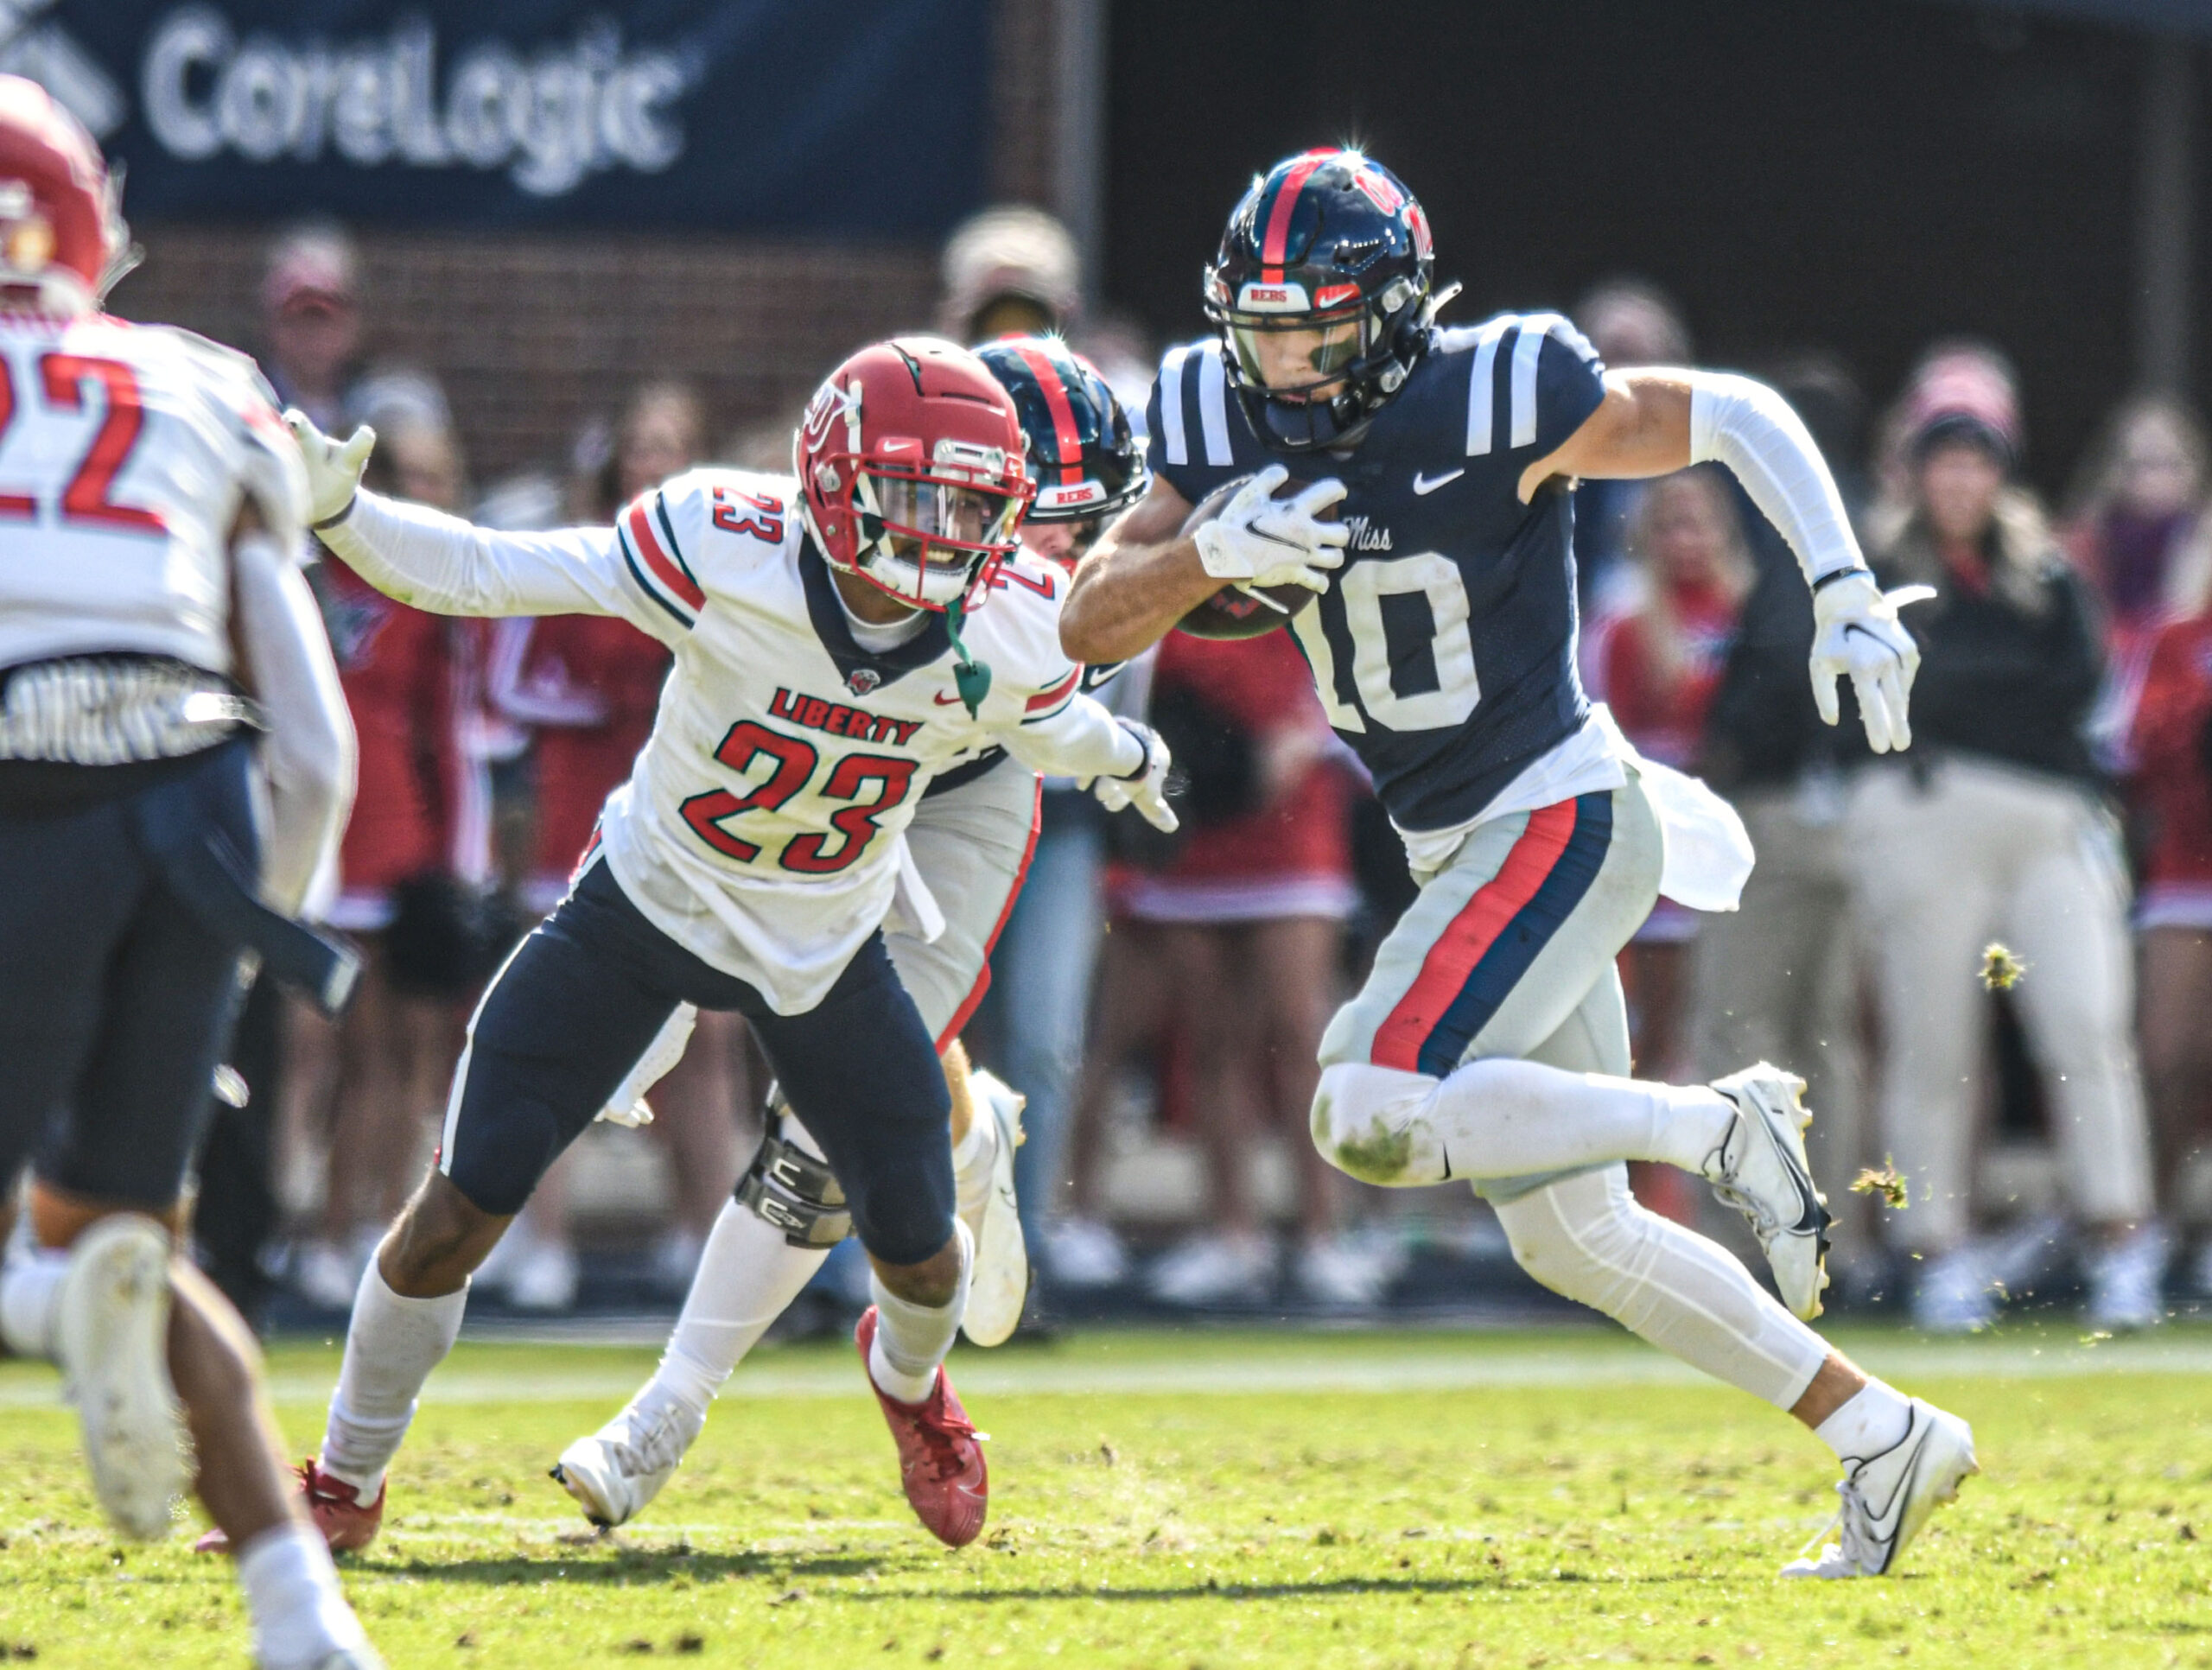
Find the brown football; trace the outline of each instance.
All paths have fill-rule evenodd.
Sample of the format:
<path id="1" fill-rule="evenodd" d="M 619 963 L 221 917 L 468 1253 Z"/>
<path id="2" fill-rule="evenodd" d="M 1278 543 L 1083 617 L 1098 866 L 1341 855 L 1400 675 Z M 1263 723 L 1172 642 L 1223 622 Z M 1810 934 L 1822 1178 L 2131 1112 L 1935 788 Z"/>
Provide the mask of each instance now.
<path id="1" fill-rule="evenodd" d="M 1231 583 L 1189 611 L 1179 622 L 1177 630 L 1199 638 L 1240 639 L 1261 636 L 1281 627 L 1314 601 L 1319 594 L 1293 584 L 1248 590 Z M 1192 530 L 1218 515 L 1230 497 L 1249 480 L 1249 477 L 1235 479 L 1217 488 L 1191 511 L 1181 530 L 1186 536 Z M 1311 484 L 1294 479 L 1284 481 L 1272 496 L 1278 499 L 1292 498 Z M 1338 519 L 1338 508 L 1332 505 L 1319 513 L 1324 520 Z"/>

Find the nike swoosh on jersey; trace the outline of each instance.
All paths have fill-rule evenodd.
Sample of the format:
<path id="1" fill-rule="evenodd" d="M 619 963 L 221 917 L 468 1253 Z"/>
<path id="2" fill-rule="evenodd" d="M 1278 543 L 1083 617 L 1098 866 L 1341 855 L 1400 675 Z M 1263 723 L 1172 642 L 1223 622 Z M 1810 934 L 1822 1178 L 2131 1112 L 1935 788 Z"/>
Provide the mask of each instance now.
<path id="1" fill-rule="evenodd" d="M 1424 496 L 1446 486 L 1465 473 L 1464 467 L 1446 473 L 1433 479 L 1429 479 L 1422 473 L 1417 472 L 1413 483 L 1413 490 L 1416 496 Z"/>
<path id="2" fill-rule="evenodd" d="M 936 705 L 956 705 L 962 700 L 957 693 L 950 695 L 943 693 L 934 693 L 932 700 Z"/>

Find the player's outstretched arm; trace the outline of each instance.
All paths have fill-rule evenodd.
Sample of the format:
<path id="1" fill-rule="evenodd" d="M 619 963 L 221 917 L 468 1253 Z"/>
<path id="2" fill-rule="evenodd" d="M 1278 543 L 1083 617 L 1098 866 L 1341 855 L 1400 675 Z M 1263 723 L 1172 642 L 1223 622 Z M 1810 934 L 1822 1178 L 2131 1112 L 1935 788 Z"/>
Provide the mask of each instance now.
<path id="1" fill-rule="evenodd" d="M 1165 779 L 1172 760 L 1166 744 L 1151 728 L 1135 721 L 1116 717 L 1090 695 L 1077 694 L 1051 715 L 1009 727 L 995 734 L 1020 764 L 1046 776 L 1073 776 L 1087 784 L 1095 778 L 1100 800 L 1112 811 L 1130 804 L 1162 831 L 1173 832 L 1179 822 L 1165 799 Z"/>
<path id="2" fill-rule="evenodd" d="M 272 907 L 289 916 L 300 910 L 318 868 L 343 832 L 355 791 L 356 737 L 321 616 L 296 561 L 298 524 L 289 541 L 272 533 L 249 511 L 232 538 L 234 625 L 242 680 L 267 713 L 270 731 L 260 754 L 270 791 L 270 828 L 261 865 L 264 895 Z"/>
<path id="3" fill-rule="evenodd" d="M 374 443 L 374 432 L 363 427 L 341 444 L 323 435 L 303 414 L 291 410 L 284 416 L 307 460 L 312 525 L 318 537 L 366 581 L 397 600 L 432 613 L 480 617 L 577 613 L 617 616 L 673 645 L 683 629 L 656 610 L 626 577 L 618 534 L 607 528 L 520 533 L 488 530 L 429 507 L 392 499 L 359 487 L 359 478 Z"/>
<path id="4" fill-rule="evenodd" d="M 1867 569 L 1834 479 L 1802 422 L 1777 392 L 1746 377 L 1703 371 L 1654 369 L 1608 371 L 1600 406 L 1558 450 L 1525 472 L 1521 488 L 1524 502 L 1550 476 L 1629 478 L 1662 474 L 1706 460 L 1724 463 L 1793 549 L 1813 591 L 1817 627 L 1809 667 L 1816 701 L 1826 723 L 1839 722 L 1839 679 L 1851 677 L 1871 747 L 1878 753 L 1910 746 L 1909 700 L 1920 653 L 1897 615 L 1899 606 L 1931 594 L 1918 587 L 1884 594 Z"/>

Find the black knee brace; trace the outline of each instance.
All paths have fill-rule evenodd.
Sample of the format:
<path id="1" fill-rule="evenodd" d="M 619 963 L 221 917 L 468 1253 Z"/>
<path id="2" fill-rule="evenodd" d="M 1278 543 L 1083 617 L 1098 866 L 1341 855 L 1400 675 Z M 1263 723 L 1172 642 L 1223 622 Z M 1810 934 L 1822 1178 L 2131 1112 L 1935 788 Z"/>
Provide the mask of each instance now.
<path id="1" fill-rule="evenodd" d="M 783 1231 L 790 1246 L 829 1249 L 852 1233 L 852 1217 L 842 1190 L 828 1165 L 779 1134 L 787 1111 L 772 1097 L 768 1112 L 768 1127 L 758 1152 L 734 1190 L 734 1198 L 770 1225 Z"/>

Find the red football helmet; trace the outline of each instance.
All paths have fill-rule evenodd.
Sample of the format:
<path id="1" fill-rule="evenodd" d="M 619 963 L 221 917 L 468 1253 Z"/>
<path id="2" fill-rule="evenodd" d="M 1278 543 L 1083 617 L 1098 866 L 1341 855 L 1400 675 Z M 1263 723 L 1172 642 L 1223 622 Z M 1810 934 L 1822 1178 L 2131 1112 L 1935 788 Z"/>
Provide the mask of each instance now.
<path id="1" fill-rule="evenodd" d="M 1016 549 L 1018 528 L 1036 487 L 1027 473 L 1023 435 L 1011 397 L 976 356 L 944 339 L 915 335 L 873 345 L 851 356 L 826 379 L 809 404 L 793 444 L 805 525 L 827 560 L 911 606 L 940 612 L 984 594 L 983 581 Z"/>
<path id="2" fill-rule="evenodd" d="M 18 75 L 0 75 L 0 291 L 34 290 L 41 310 L 67 314 L 92 311 L 137 258 L 118 208 L 119 190 L 96 143 L 79 121 L 36 83 Z"/>

